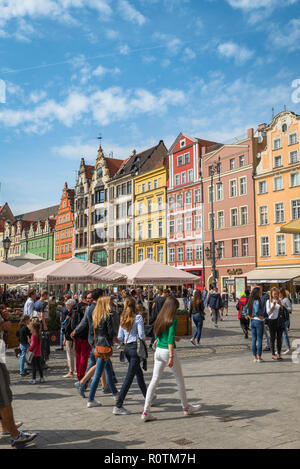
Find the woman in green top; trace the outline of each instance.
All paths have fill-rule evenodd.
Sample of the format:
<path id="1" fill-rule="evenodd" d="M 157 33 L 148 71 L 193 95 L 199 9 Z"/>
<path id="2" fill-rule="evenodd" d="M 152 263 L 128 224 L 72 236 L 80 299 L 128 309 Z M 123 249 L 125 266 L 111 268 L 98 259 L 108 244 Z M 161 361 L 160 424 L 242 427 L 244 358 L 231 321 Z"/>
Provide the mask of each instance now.
<path id="1" fill-rule="evenodd" d="M 166 365 L 172 369 L 175 376 L 178 390 L 180 395 L 184 416 L 191 415 L 200 409 L 200 405 L 193 406 L 187 402 L 185 385 L 180 362 L 175 350 L 176 348 L 176 341 L 175 336 L 177 328 L 177 323 L 176 312 L 179 306 L 178 300 L 173 297 L 167 297 L 163 306 L 156 320 L 154 329 L 155 335 L 158 339 L 157 348 L 155 354 L 155 359 L 152 379 L 148 388 L 145 402 L 144 411 L 141 418 L 144 422 L 148 421 L 157 420 L 149 412 L 154 394 Z"/>

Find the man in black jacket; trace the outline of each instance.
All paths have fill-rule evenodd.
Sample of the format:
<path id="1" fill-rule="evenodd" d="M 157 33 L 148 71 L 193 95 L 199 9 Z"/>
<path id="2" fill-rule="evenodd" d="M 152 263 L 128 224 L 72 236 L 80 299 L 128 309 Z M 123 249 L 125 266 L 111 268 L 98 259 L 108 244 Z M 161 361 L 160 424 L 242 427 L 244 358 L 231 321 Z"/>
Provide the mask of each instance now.
<path id="1" fill-rule="evenodd" d="M 210 294 L 208 300 L 208 306 L 211 308 L 213 317 L 213 321 L 216 328 L 218 327 L 219 310 L 221 309 L 222 305 L 222 301 L 220 293 L 218 293 L 218 289 L 216 286 Z"/>

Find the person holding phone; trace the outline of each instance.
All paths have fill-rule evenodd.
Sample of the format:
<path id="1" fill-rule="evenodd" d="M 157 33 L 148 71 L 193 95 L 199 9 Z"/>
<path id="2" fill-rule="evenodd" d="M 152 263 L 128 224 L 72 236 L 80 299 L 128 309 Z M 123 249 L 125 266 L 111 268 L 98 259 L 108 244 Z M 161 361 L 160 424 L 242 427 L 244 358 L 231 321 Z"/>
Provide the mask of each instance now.
<path id="1" fill-rule="evenodd" d="M 272 360 L 277 361 L 282 361 L 281 355 L 282 341 L 282 337 L 284 329 L 284 324 L 281 320 L 281 311 L 283 308 L 283 306 L 279 296 L 279 292 L 278 288 L 271 288 L 271 299 L 267 300 L 266 307 L 266 311 L 268 315 L 268 321 L 270 333 L 271 350 L 272 354 Z M 275 341 L 277 346 L 277 352 L 276 354 L 275 347 Z"/>

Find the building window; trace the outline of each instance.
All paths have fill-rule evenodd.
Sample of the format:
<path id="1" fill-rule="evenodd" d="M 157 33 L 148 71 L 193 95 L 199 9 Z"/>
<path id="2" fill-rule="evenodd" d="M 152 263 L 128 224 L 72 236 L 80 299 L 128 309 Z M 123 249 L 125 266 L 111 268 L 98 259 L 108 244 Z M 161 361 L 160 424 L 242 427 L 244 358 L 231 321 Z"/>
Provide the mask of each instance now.
<path id="1" fill-rule="evenodd" d="M 238 240 L 236 239 L 234 240 L 232 240 L 232 257 L 238 257 Z"/>
<path id="2" fill-rule="evenodd" d="M 265 181 L 259 181 L 258 188 L 258 193 L 261 194 L 267 193 L 267 182 Z"/>
<path id="3" fill-rule="evenodd" d="M 158 262 L 163 263 L 164 263 L 164 248 L 162 247 L 158 247 L 157 250 L 157 256 Z"/>
<path id="4" fill-rule="evenodd" d="M 230 197 L 236 197 L 237 195 L 237 182 L 236 180 L 232 180 L 231 182 L 230 180 Z"/>
<path id="5" fill-rule="evenodd" d="M 298 152 L 297 150 L 295 151 L 290 152 L 290 162 L 291 164 L 299 162 L 298 161 Z"/>
<path id="6" fill-rule="evenodd" d="M 172 196 L 173 197 L 169 197 L 168 202 L 169 200 L 169 210 L 174 210 L 174 197 Z"/>
<path id="7" fill-rule="evenodd" d="M 197 231 L 201 230 L 202 226 L 202 216 L 200 215 L 195 215 L 195 230 Z"/>
<path id="8" fill-rule="evenodd" d="M 183 166 L 183 155 L 179 155 L 177 158 L 177 166 L 179 167 Z"/>
<path id="9" fill-rule="evenodd" d="M 182 218 L 178 218 L 177 221 L 177 231 L 178 233 L 182 233 L 183 231 L 183 220 Z"/>
<path id="10" fill-rule="evenodd" d="M 292 145 L 297 144 L 297 134 L 295 133 L 291 134 L 289 136 L 289 145 Z"/>
<path id="11" fill-rule="evenodd" d="M 148 183 L 148 191 L 151 191 L 152 189 L 152 185 L 150 180 Z"/>
<path id="12" fill-rule="evenodd" d="M 181 175 L 181 184 L 185 184 L 186 182 L 186 172 L 182 172 Z"/>
<path id="13" fill-rule="evenodd" d="M 188 182 L 193 182 L 194 172 L 193 174 L 193 169 L 189 169 L 191 170 L 188 170 Z"/>
<path id="14" fill-rule="evenodd" d="M 154 189 L 157 189 L 159 187 L 158 180 L 159 179 L 155 179 L 154 182 Z"/>
<path id="15" fill-rule="evenodd" d="M 57 232 L 56 235 L 56 240 L 59 240 L 59 232 Z"/>
<path id="16" fill-rule="evenodd" d="M 163 237 L 163 220 L 161 219 L 159 219 L 158 226 L 158 236 L 159 238 Z"/>
<path id="17" fill-rule="evenodd" d="M 295 173 L 292 173 L 290 176 L 290 186 L 292 187 L 296 187 L 300 185 L 300 183 L 299 172 Z"/>
<path id="18" fill-rule="evenodd" d="M 181 185 L 180 184 L 180 176 L 181 175 L 177 174 L 175 176 L 175 186 Z"/>
<path id="19" fill-rule="evenodd" d="M 300 254 L 300 234 L 294 234 L 293 237 L 293 254 Z"/>
<path id="20" fill-rule="evenodd" d="M 238 224 L 238 209 L 234 208 L 236 209 L 231 209 L 231 226 L 237 226 Z"/>
<path id="21" fill-rule="evenodd" d="M 142 249 L 138 249 L 138 261 L 143 261 L 144 257 L 144 250 Z"/>
<path id="22" fill-rule="evenodd" d="M 177 258 L 178 262 L 183 262 L 183 257 L 184 259 L 183 252 L 183 247 L 178 247 L 177 250 Z"/>
<path id="23" fill-rule="evenodd" d="M 282 202 L 275 204 L 275 223 L 283 223 L 284 221 L 284 203 Z"/>
<path id="24" fill-rule="evenodd" d="M 274 191 L 282 190 L 283 188 L 283 177 L 281 176 L 279 176 L 274 178 Z"/>
<path id="25" fill-rule="evenodd" d="M 292 201 L 292 219 L 294 220 L 300 218 L 300 199 L 299 199 Z"/>
<path id="26" fill-rule="evenodd" d="M 190 247 L 186 247 L 186 261 L 193 261 L 193 248 L 189 246 Z"/>
<path id="27" fill-rule="evenodd" d="M 248 224 L 248 207 L 242 207 L 241 210 L 241 225 L 245 225 Z"/>
<path id="28" fill-rule="evenodd" d="M 185 194 L 185 198 L 186 204 L 191 204 L 192 202 L 192 192 L 188 192 Z"/>
<path id="29" fill-rule="evenodd" d="M 170 262 L 174 263 L 175 261 L 175 248 L 169 248 L 169 262 Z"/>
<path id="30" fill-rule="evenodd" d="M 59 246 L 56 246 L 56 253 L 58 256 L 59 252 Z"/>
<path id="31" fill-rule="evenodd" d="M 224 211 L 220 211 L 219 213 L 218 211 L 218 229 L 220 229 L 224 228 Z"/>
<path id="32" fill-rule="evenodd" d="M 200 189 L 196 189 L 195 192 L 195 203 L 201 203 L 201 191 Z"/>
<path id="33" fill-rule="evenodd" d="M 146 189 L 146 186 L 144 182 L 141 187 L 142 191 L 142 193 L 144 193 Z"/>
<path id="34" fill-rule="evenodd" d="M 216 188 L 217 186 L 217 200 L 219 201 L 223 200 L 223 184 L 221 183 L 217 183 Z"/>
<path id="35" fill-rule="evenodd" d="M 138 215 L 142 215 L 143 213 L 143 202 L 138 202 Z M 118 216 L 117 217 L 118 219 Z"/>
<path id="36" fill-rule="evenodd" d="M 143 226 L 142 224 L 138 224 L 138 240 L 142 240 L 143 238 Z"/>
<path id="37" fill-rule="evenodd" d="M 151 199 L 147 201 L 148 213 L 148 214 L 152 213 L 152 199 Z"/>
<path id="38" fill-rule="evenodd" d="M 266 206 L 263 206 L 259 207 L 259 213 L 260 225 L 267 225 L 268 223 L 268 207 Z"/>
<path id="39" fill-rule="evenodd" d="M 181 194 L 177 195 L 177 208 L 179 208 L 179 209 L 183 207 L 183 196 L 184 195 Z"/>
<path id="40" fill-rule="evenodd" d="M 282 156 L 280 155 L 278 155 L 274 157 L 274 168 L 277 168 L 282 166 Z"/>
<path id="41" fill-rule="evenodd" d="M 261 237 L 261 257 L 268 257 L 269 255 L 269 237 L 267 236 L 263 237 Z"/>
<path id="42" fill-rule="evenodd" d="M 192 217 L 187 217 L 185 220 L 185 231 L 187 232 L 191 232 L 192 230 Z"/>
<path id="43" fill-rule="evenodd" d="M 153 259 L 153 247 L 149 247 L 147 250 L 147 255 L 148 259 L 154 260 Z"/>
<path id="44" fill-rule="evenodd" d="M 127 184 L 127 194 L 131 194 L 132 192 L 132 181 L 128 181 Z"/>
<path id="45" fill-rule="evenodd" d="M 245 156 L 243 155 L 242 154 L 239 158 L 240 163 L 240 167 L 246 166 L 245 165 Z"/>
<path id="46" fill-rule="evenodd" d="M 247 194 L 247 181 L 246 177 L 242 177 L 240 180 L 240 195 L 244 195 Z"/>
<path id="47" fill-rule="evenodd" d="M 202 245 L 197 245 L 195 248 L 195 260 L 198 261 L 202 261 Z"/>
<path id="48" fill-rule="evenodd" d="M 148 223 L 148 239 L 151 239 L 152 237 L 152 223 Z"/>
<path id="49" fill-rule="evenodd" d="M 186 140 L 184 139 L 183 138 L 180 142 L 180 148 L 182 148 L 186 146 Z"/>
<path id="50" fill-rule="evenodd" d="M 157 205 L 158 211 L 164 210 L 163 209 L 163 199 L 162 197 L 158 197 L 157 201 Z"/>
<path id="51" fill-rule="evenodd" d="M 189 153 L 185 153 L 184 156 L 184 164 L 186 165 L 190 163 L 190 155 Z"/>
<path id="52" fill-rule="evenodd" d="M 242 255 L 243 257 L 247 257 L 248 255 L 248 238 L 243 238 L 242 241 Z"/>
<path id="53" fill-rule="evenodd" d="M 175 231 L 174 227 L 175 229 L 175 225 L 174 220 L 170 220 L 169 223 L 169 234 L 172 235 L 173 235 Z"/>
<path id="54" fill-rule="evenodd" d="M 235 168 L 235 159 L 233 158 L 234 159 L 230 159 L 230 170 L 236 169 Z"/>
<path id="55" fill-rule="evenodd" d="M 279 138 L 275 139 L 274 140 L 274 150 L 276 150 L 281 148 L 281 139 Z"/>
<path id="56" fill-rule="evenodd" d="M 208 191 L 208 198 L 209 202 L 212 202 L 214 199 L 214 188 L 213 186 L 209 186 Z"/>
<path id="57" fill-rule="evenodd" d="M 220 241 L 218 244 L 218 246 L 220 249 L 220 254 L 221 252 L 220 259 L 223 259 L 225 256 L 225 245 L 224 241 Z"/>
<path id="58" fill-rule="evenodd" d="M 285 236 L 283 235 L 276 235 L 276 248 L 277 254 L 278 256 L 282 256 L 286 255 L 286 249 Z"/>

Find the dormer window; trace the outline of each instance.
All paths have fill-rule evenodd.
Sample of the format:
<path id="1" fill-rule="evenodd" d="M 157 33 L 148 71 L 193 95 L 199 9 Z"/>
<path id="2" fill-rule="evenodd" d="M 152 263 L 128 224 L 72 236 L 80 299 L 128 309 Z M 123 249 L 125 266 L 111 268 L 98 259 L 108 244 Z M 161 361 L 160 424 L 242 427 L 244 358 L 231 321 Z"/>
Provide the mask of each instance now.
<path id="1" fill-rule="evenodd" d="M 97 177 L 102 177 L 103 174 L 102 167 L 99 167 L 97 170 Z"/>
<path id="2" fill-rule="evenodd" d="M 283 124 L 282 127 L 282 131 L 284 134 L 287 130 L 287 124 Z"/>
<path id="3" fill-rule="evenodd" d="M 186 146 L 186 139 L 182 139 L 181 141 L 180 139 L 180 148 L 182 148 Z"/>

